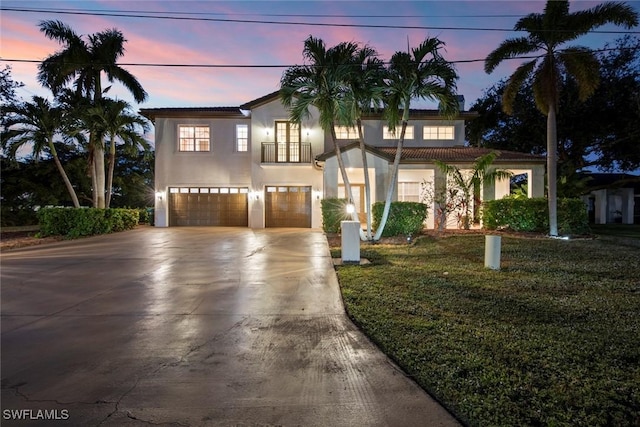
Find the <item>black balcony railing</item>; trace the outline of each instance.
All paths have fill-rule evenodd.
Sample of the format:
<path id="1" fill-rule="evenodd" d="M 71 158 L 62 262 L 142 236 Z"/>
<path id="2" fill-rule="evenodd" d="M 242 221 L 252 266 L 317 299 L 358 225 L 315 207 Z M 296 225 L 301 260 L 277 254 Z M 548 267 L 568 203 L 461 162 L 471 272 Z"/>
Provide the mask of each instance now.
<path id="1" fill-rule="evenodd" d="M 312 163 L 311 147 L 311 143 L 287 143 L 261 142 L 261 163 Z"/>

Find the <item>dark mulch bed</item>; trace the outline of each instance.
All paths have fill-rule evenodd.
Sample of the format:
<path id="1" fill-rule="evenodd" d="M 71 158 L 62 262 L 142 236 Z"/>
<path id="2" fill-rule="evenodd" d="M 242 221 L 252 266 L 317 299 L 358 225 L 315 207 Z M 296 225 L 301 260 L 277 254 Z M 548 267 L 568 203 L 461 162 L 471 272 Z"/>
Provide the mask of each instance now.
<path id="1" fill-rule="evenodd" d="M 461 235 L 495 235 L 525 238 L 548 238 L 544 233 L 527 232 L 503 231 L 476 229 L 465 230 L 463 229 L 449 229 L 441 231 L 430 229 L 424 229 L 420 235 L 413 236 L 409 241 L 406 236 L 384 237 L 377 242 L 361 242 L 361 245 L 406 245 L 411 244 L 417 239 L 427 236 L 433 238 L 444 238 Z M 326 237 L 330 247 L 341 247 L 341 235 L 338 233 L 327 233 Z"/>
<path id="2" fill-rule="evenodd" d="M 36 236 L 38 232 L 37 230 L 30 230 L 26 231 L 4 231 L 0 232 L 0 251 L 4 251 L 19 248 L 36 245 L 44 243 L 62 240 L 63 238 L 59 236 L 53 236 L 42 238 Z"/>

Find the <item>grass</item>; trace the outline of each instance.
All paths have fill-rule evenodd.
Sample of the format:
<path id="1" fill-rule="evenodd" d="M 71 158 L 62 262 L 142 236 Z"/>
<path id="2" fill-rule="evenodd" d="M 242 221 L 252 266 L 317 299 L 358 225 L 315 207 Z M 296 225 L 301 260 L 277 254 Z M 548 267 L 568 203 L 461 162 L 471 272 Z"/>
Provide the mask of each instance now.
<path id="1" fill-rule="evenodd" d="M 640 239 L 640 224 L 611 224 L 593 225 L 590 226 L 594 234 L 604 236 L 613 236 L 631 238 Z"/>
<path id="2" fill-rule="evenodd" d="M 362 256 L 374 261 L 369 266 L 340 266 L 337 271 L 347 312 L 372 340 L 422 386 L 467 424 L 475 426 L 534 425 L 575 426 L 640 425 L 640 252 L 637 247 L 600 239 L 564 241 L 502 237 L 502 271 L 484 270 L 484 237 L 480 235 L 461 235 L 438 239 L 423 237 L 412 246 L 375 246 L 362 250 Z"/>

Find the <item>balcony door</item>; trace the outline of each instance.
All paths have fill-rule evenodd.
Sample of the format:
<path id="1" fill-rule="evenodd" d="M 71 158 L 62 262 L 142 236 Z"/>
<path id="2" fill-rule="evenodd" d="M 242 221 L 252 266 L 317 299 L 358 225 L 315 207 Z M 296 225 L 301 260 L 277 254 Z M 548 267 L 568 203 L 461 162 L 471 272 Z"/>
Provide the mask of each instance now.
<path id="1" fill-rule="evenodd" d="M 287 121 L 275 121 L 275 132 L 277 151 L 277 162 L 293 163 L 300 162 L 300 156 L 301 148 L 300 149 L 301 136 L 300 125 Z"/>

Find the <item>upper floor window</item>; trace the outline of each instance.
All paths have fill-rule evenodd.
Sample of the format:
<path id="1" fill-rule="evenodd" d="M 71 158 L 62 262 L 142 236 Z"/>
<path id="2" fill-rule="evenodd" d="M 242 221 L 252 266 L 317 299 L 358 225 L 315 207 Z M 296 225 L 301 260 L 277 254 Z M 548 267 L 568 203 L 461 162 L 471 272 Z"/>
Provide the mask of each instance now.
<path id="1" fill-rule="evenodd" d="M 179 151 L 186 152 L 206 151 L 210 151 L 210 130 L 208 126 L 179 125 L 178 129 L 179 137 Z"/>
<path id="2" fill-rule="evenodd" d="M 237 124 L 236 127 L 236 152 L 248 152 L 248 125 L 244 124 Z"/>
<path id="3" fill-rule="evenodd" d="M 388 126 L 383 126 L 383 139 L 399 139 L 401 131 L 401 127 L 396 127 L 393 132 L 390 131 Z M 409 140 L 414 139 L 414 126 L 407 126 L 405 132 L 405 140 Z"/>
<path id="4" fill-rule="evenodd" d="M 454 140 L 454 126 L 424 126 L 423 131 L 423 140 Z"/>
<path id="5" fill-rule="evenodd" d="M 276 121 L 276 130 L 277 162 L 300 162 L 300 150 L 301 132 L 299 124 L 287 121 Z"/>
<path id="6" fill-rule="evenodd" d="M 337 139 L 346 140 L 352 140 L 359 139 L 358 131 L 356 127 L 338 126 L 334 127 Z"/>

